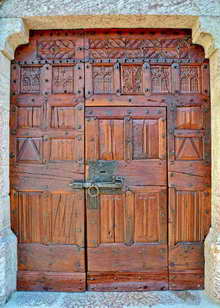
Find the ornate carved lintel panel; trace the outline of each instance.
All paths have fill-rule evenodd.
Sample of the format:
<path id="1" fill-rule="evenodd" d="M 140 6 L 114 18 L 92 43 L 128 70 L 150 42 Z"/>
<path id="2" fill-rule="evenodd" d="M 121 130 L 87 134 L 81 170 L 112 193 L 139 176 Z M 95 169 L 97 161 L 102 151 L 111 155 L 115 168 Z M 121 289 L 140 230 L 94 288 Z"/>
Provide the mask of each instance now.
<path id="1" fill-rule="evenodd" d="M 56 39 L 54 40 L 46 40 L 38 41 L 37 44 L 37 54 L 39 58 L 44 59 L 66 59 L 71 58 L 75 56 L 75 45 L 74 41 L 65 39 Z"/>

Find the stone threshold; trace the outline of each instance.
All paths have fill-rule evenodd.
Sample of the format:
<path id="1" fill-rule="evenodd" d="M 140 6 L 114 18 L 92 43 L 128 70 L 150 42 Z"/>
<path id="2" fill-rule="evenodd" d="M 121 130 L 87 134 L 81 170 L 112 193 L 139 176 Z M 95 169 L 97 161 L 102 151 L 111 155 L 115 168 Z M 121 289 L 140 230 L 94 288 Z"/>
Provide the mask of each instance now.
<path id="1" fill-rule="evenodd" d="M 142 307 L 149 308 L 151 307 L 156 308 L 200 308 L 209 308 L 220 307 L 220 305 L 213 302 L 205 295 L 204 291 L 150 291 L 146 292 L 96 292 L 74 293 L 43 292 L 15 292 L 6 304 L 0 307 L 9 308 L 29 308 L 33 307 L 44 308 L 95 308 L 127 308 L 125 307 L 134 308 Z"/>

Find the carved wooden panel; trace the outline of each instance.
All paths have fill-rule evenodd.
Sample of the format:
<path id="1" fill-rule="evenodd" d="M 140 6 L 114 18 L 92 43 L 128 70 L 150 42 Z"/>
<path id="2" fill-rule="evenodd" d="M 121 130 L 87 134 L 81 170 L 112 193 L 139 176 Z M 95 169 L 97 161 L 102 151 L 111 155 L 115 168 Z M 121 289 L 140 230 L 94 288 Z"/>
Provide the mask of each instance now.
<path id="1" fill-rule="evenodd" d="M 73 40 L 61 39 L 49 39 L 45 40 L 41 40 L 37 41 L 37 55 L 39 58 L 46 59 L 63 59 L 74 58 L 75 56 L 75 44 Z"/>
<path id="2" fill-rule="evenodd" d="M 74 67 L 72 66 L 54 66 L 53 69 L 53 86 L 52 84 L 53 89 L 53 93 L 73 93 L 74 91 Z"/>
<path id="3" fill-rule="evenodd" d="M 112 93 L 114 89 L 113 72 L 113 67 L 111 66 L 94 66 L 93 69 L 93 73 L 92 78 L 94 85 L 94 92 L 95 94 L 108 93 Z"/>
<path id="4" fill-rule="evenodd" d="M 141 30 L 133 31 L 133 32 L 125 30 L 117 31 L 117 30 L 109 32 L 105 31 L 102 32 L 98 31 L 93 31 L 88 33 L 87 50 L 87 57 L 95 59 L 105 59 L 126 58 L 130 59 L 135 58 L 154 58 L 152 59 L 168 58 L 185 59 L 192 58 L 196 55 L 198 57 L 202 57 L 202 53 L 199 47 L 196 52 L 192 46 L 190 33 L 187 34 L 180 31 L 174 31 L 171 35 L 165 31 L 157 32 L 153 30 L 147 33 Z"/>
<path id="5" fill-rule="evenodd" d="M 16 156 L 17 158 L 17 162 L 36 163 L 40 163 L 42 162 L 43 154 L 43 145 L 42 138 L 24 138 L 20 137 L 16 139 L 17 147 L 17 152 Z"/>
<path id="6" fill-rule="evenodd" d="M 169 93 L 171 90 L 171 72 L 170 67 L 164 66 L 152 66 L 151 69 L 151 80 L 152 92 L 155 93 Z"/>
<path id="7" fill-rule="evenodd" d="M 127 66 L 123 65 L 121 68 L 122 80 L 122 93 L 125 94 L 138 94 L 143 93 L 142 74 L 142 66 Z"/>
<path id="8" fill-rule="evenodd" d="M 199 160 L 203 159 L 204 155 L 203 140 L 202 136 L 186 136 L 184 137 L 180 136 L 176 136 L 175 139 L 175 150 L 176 160 Z"/>
<path id="9" fill-rule="evenodd" d="M 21 70 L 21 93 L 36 93 L 36 94 L 40 92 L 40 75 L 41 69 L 38 67 L 22 67 Z"/>
<path id="10" fill-rule="evenodd" d="M 185 66 L 181 66 L 180 73 L 180 88 L 182 93 L 196 93 L 200 92 L 200 67 Z"/>

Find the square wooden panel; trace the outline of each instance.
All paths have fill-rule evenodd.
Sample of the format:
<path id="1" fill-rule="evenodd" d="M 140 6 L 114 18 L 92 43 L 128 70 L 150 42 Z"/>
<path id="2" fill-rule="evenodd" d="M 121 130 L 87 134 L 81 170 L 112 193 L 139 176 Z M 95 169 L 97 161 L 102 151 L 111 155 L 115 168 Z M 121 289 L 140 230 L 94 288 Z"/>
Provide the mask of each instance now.
<path id="1" fill-rule="evenodd" d="M 127 94 L 131 95 L 136 94 L 143 94 L 143 73 L 142 66 L 140 65 L 122 65 L 121 68 L 121 90 L 122 94 Z"/>
<path id="2" fill-rule="evenodd" d="M 74 93 L 74 66 L 53 66 L 52 69 L 52 93 L 55 94 L 70 94 Z"/>
<path id="3" fill-rule="evenodd" d="M 31 67 L 21 67 L 20 87 L 20 92 L 23 94 L 30 94 L 28 93 L 39 94 L 40 92 L 41 83 L 40 79 L 41 69 L 42 68 L 33 66 Z"/>
<path id="4" fill-rule="evenodd" d="M 16 161 L 22 163 L 42 163 L 43 155 L 43 142 L 42 138 L 32 137 L 17 137 L 16 140 Z"/>
<path id="5" fill-rule="evenodd" d="M 110 94 L 114 92 L 114 67 L 112 66 L 102 66 L 94 65 L 92 68 L 92 75 L 93 89 L 93 93 L 96 94 Z"/>
<path id="6" fill-rule="evenodd" d="M 75 120 L 75 108 L 71 106 L 70 107 L 64 106 L 52 106 L 51 109 L 51 115 L 50 124 L 51 128 L 62 129 L 73 129 L 75 126 L 76 125 Z"/>
<path id="7" fill-rule="evenodd" d="M 166 66 L 152 65 L 150 69 L 151 71 L 151 89 L 152 93 L 170 93 L 171 91 L 171 70 L 170 66 Z"/>
<path id="8" fill-rule="evenodd" d="M 177 107 L 176 114 L 176 128 L 179 129 L 203 129 L 204 127 L 204 113 L 203 109 L 199 106 L 198 107 L 194 106 L 192 107 Z"/>
<path id="9" fill-rule="evenodd" d="M 17 128 L 38 128 L 41 126 L 43 118 L 43 114 L 42 107 L 40 106 L 20 106 L 18 107 L 17 108 Z"/>
<path id="10" fill-rule="evenodd" d="M 71 138 L 51 137 L 48 141 L 48 149 L 49 151 L 48 156 L 48 160 L 51 161 L 68 161 L 75 160 L 76 158 L 76 148 L 75 137 Z"/>
<path id="11" fill-rule="evenodd" d="M 167 214 L 166 193 L 166 189 L 161 187 L 131 187 L 128 192 L 120 194 L 109 194 L 106 192 L 100 195 L 98 200 L 99 208 L 94 213 L 94 210 L 88 210 L 88 235 L 89 245 L 94 245 L 94 239 L 96 238 L 95 243 L 100 244 L 123 243 L 126 245 L 131 245 L 135 243 L 158 243 L 161 241 L 166 240 L 166 220 Z M 86 203 L 90 202 L 89 197 Z"/>
<path id="12" fill-rule="evenodd" d="M 84 226 L 83 222 L 84 216 L 84 211 L 83 207 L 84 201 L 84 191 L 76 192 L 60 193 L 38 192 L 31 192 L 21 191 L 16 193 L 16 195 L 13 199 L 13 204 L 14 208 L 18 214 L 13 219 L 13 227 L 19 238 L 19 243 L 39 243 L 68 244 L 83 245 L 84 241 Z"/>
<path id="13" fill-rule="evenodd" d="M 200 67 L 198 66 L 180 66 L 180 92 L 183 93 L 199 93 L 201 92 L 201 88 L 200 79 L 201 81 L 200 74 Z"/>
<path id="14" fill-rule="evenodd" d="M 175 136 L 175 156 L 176 160 L 200 160 L 204 159 L 204 147 L 203 142 L 204 144 L 203 137 L 201 136 Z"/>

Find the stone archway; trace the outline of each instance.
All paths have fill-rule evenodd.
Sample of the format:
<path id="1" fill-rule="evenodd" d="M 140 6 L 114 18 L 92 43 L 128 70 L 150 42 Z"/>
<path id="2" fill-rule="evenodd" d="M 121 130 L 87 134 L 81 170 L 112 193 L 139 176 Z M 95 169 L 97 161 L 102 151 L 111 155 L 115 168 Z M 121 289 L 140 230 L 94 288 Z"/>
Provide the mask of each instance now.
<path id="1" fill-rule="evenodd" d="M 202 45 L 204 47 L 206 56 L 210 60 L 212 121 L 212 226 L 206 239 L 205 244 L 205 289 L 207 294 L 214 299 L 220 301 L 220 204 L 220 188 L 218 174 L 220 171 L 220 160 L 217 153 L 220 149 L 220 123 L 219 125 L 220 106 L 219 102 L 220 98 L 220 36 L 218 32 L 219 17 L 201 17 L 166 15 L 155 16 L 151 15 L 144 15 L 140 16 L 136 15 L 93 15 L 91 16 L 81 16 L 37 17 L 28 17 L 24 20 L 20 18 L 1 18 L 0 23 L 0 113 L 0 184 L 1 188 L 0 201 L 0 290 L 0 303 L 4 303 L 8 297 L 16 288 L 16 268 L 17 264 L 16 251 L 16 238 L 10 228 L 10 218 L 9 209 L 10 205 L 9 190 L 9 148 L 8 143 L 10 90 L 10 61 L 14 56 L 14 51 L 18 45 L 28 43 L 28 31 L 31 29 L 58 29 L 62 23 L 62 29 L 96 28 L 127 27 L 152 28 L 155 24 L 157 28 L 192 28 L 192 33 L 193 43 Z"/>

